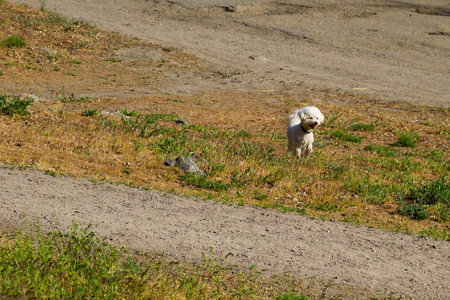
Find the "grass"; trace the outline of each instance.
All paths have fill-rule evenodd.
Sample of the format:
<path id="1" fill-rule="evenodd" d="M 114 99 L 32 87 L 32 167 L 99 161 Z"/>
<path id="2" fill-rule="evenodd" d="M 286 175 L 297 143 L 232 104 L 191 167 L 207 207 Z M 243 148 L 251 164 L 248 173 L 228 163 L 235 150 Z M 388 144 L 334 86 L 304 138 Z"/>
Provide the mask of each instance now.
<path id="1" fill-rule="evenodd" d="M 397 135 L 398 140 L 397 141 L 395 145 L 402 147 L 416 147 L 418 142 L 419 135 L 417 133 L 413 132 L 414 133 L 404 132 L 399 132 Z"/>
<path id="2" fill-rule="evenodd" d="M 10 37 L 0 40 L 0 48 L 4 47 L 5 48 L 21 48 L 26 46 L 26 42 L 19 38 L 14 35 L 11 35 Z"/>
<path id="3" fill-rule="evenodd" d="M 397 211 L 402 215 L 410 217 L 413 219 L 427 219 L 430 215 L 430 211 L 435 211 L 435 218 L 440 222 L 446 222 L 450 220 L 450 183 L 447 183 L 447 177 L 443 176 L 435 180 L 429 181 L 421 181 L 417 183 L 410 183 L 409 189 L 404 193 L 399 195 L 397 201 L 399 205 Z"/>
<path id="4" fill-rule="evenodd" d="M 323 286 L 318 280 L 307 285 L 299 281 L 293 281 L 287 286 L 275 281 L 260 278 L 256 272 L 232 272 L 226 260 L 234 254 L 228 253 L 222 258 L 217 257 L 212 246 L 208 253 L 202 252 L 202 264 L 196 265 L 187 262 L 170 260 L 150 253 L 137 253 L 133 257 L 126 248 L 117 248 L 107 243 L 108 237 L 101 238 L 95 235 L 90 226 L 82 228 L 74 221 L 68 232 L 57 231 L 42 233 L 38 226 L 36 231 L 25 230 L 7 235 L 0 232 L 0 293 L 3 298 L 70 299 L 165 299 L 169 298 L 176 299 L 304 299 L 317 298 L 321 293 L 320 289 L 311 289 L 314 285 Z"/>
<path id="5" fill-rule="evenodd" d="M 362 142 L 362 138 L 356 136 L 351 134 L 344 130 L 338 129 L 332 131 L 331 136 L 333 138 L 335 138 L 342 141 L 346 141 L 354 143 L 360 143 Z"/>

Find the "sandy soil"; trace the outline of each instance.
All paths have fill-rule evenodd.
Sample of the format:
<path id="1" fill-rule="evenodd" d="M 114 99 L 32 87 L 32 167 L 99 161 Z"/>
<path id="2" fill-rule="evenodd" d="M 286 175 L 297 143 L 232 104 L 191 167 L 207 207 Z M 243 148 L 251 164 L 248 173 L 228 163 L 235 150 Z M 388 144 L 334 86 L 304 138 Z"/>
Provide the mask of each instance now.
<path id="1" fill-rule="evenodd" d="M 347 0 L 336 1 L 318 0 L 292 0 L 280 1 L 246 0 L 194 0 L 190 1 L 142 0 L 77 0 L 44 0 L 47 9 L 58 12 L 65 16 L 85 20 L 101 28 L 127 34 L 167 46 L 181 48 L 209 61 L 219 71 L 237 71 L 242 74 L 229 85 L 216 85 L 196 77 L 180 78 L 180 85 L 170 88 L 167 93 L 190 94 L 204 90 L 229 89 L 247 91 L 267 90 L 320 91 L 360 93 L 378 99 L 392 101 L 407 101 L 419 104 L 448 107 L 450 103 L 450 18 L 450 3 L 446 0 L 431 0 L 426 2 L 415 0 L 396 1 L 386 0 L 371 1 Z M 14 0 L 13 3 L 25 3 L 35 8 L 40 8 L 42 0 Z"/>
<path id="2" fill-rule="evenodd" d="M 419 0 L 393 1 L 369 1 L 343 0 L 338 2 L 321 0 L 289 1 L 259 1 L 210 0 L 186 1 L 52 0 L 46 2 L 46 8 L 77 19 L 84 19 L 97 26 L 168 46 L 182 48 L 184 52 L 199 55 L 212 69 L 241 73 L 224 84 L 189 74 L 173 74 L 178 84 L 133 90 L 131 96 L 148 93 L 191 95 L 204 91 L 256 91 L 273 90 L 297 93 L 334 92 L 359 93 L 385 101 L 405 101 L 419 104 L 448 107 L 450 103 L 450 21 L 450 4 L 445 0 L 433 0 L 424 5 Z M 91 223 L 97 234 L 109 237 L 115 244 L 138 250 L 148 250 L 169 253 L 179 258 L 198 259 L 213 246 L 219 258 L 231 251 L 235 254 L 227 262 L 244 266 L 253 265 L 279 274 L 290 273 L 300 277 L 316 276 L 321 279 L 387 292 L 399 293 L 421 299 L 446 299 L 450 293 L 448 286 L 450 271 L 449 242 L 418 238 L 328 221 L 315 221 L 302 216 L 258 209 L 247 206 L 237 207 L 187 199 L 161 193 L 105 184 L 98 185 L 86 180 L 48 176 L 38 172 L 9 170 L 1 168 L 0 213 L 2 224 L 18 224 L 26 219 L 39 223 L 48 230 L 58 227 L 64 230 L 75 220 L 84 225 Z M 132 49 L 127 53 L 117 53 L 123 58 L 153 55 Z M 41 1 L 14 0 L 10 2 L 25 3 L 39 9 Z"/>

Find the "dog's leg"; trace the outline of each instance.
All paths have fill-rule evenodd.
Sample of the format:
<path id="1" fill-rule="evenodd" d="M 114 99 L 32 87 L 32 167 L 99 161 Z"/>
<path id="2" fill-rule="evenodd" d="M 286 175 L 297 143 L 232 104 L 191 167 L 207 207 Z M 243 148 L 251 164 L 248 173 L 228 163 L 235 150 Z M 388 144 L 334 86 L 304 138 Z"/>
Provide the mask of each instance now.
<path id="1" fill-rule="evenodd" d="M 305 150 L 305 157 L 307 157 L 313 152 L 313 148 L 311 143 L 310 145 L 307 146 Z"/>
<path id="2" fill-rule="evenodd" d="M 300 160 L 302 157 L 302 150 L 300 147 L 295 149 L 296 155 Z"/>

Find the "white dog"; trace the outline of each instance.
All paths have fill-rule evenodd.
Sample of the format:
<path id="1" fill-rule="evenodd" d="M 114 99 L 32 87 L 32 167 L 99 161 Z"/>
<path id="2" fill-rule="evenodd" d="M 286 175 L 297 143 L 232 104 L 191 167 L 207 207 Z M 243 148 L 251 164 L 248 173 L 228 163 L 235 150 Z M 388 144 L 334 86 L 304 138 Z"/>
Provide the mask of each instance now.
<path id="1" fill-rule="evenodd" d="M 286 118 L 287 124 L 288 152 L 293 152 L 298 158 L 307 157 L 314 151 L 312 147 L 314 139 L 312 131 L 315 128 L 324 121 L 324 117 L 319 109 L 313 106 L 309 106 L 296 110 Z"/>

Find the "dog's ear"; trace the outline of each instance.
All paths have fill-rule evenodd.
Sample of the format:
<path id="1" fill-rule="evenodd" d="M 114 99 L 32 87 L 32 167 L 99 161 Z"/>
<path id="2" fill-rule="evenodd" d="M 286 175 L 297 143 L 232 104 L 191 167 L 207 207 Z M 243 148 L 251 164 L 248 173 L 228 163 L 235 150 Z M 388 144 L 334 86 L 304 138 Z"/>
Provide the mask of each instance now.
<path id="1" fill-rule="evenodd" d="M 304 120 L 306 117 L 306 113 L 304 109 L 299 109 L 297 112 L 298 115 L 301 120 Z"/>
<path id="2" fill-rule="evenodd" d="M 324 122 L 324 118 L 323 114 L 320 114 L 319 119 L 320 123 L 323 123 Z"/>

